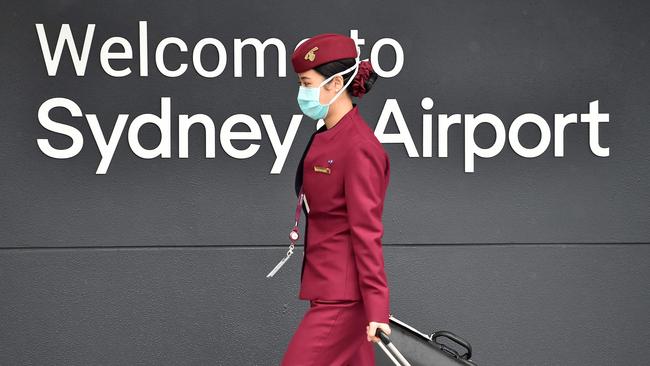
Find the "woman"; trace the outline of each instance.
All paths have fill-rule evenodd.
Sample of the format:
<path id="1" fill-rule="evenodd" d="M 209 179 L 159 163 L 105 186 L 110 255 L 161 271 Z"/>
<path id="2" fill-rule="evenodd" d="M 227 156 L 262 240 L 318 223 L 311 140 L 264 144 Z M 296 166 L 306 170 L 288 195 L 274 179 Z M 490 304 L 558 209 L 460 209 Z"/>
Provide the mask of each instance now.
<path id="1" fill-rule="evenodd" d="M 357 104 L 352 102 L 352 96 L 361 97 L 369 91 L 377 77 L 367 59 L 359 62 L 359 49 L 354 40 L 342 35 L 329 33 L 315 36 L 298 46 L 292 56 L 292 63 L 299 80 L 298 104 L 305 115 L 315 120 L 324 119 L 325 124 L 311 136 L 298 168 L 296 176 L 296 190 L 304 193 L 303 209 L 307 217 L 305 226 L 304 251 L 299 299 L 310 300 L 310 306 L 293 336 L 282 360 L 282 366 L 325 365 L 329 366 L 346 365 L 363 366 L 375 364 L 373 343 L 380 340 L 375 334 L 378 327 L 390 336 L 389 317 L 389 291 L 385 274 L 381 239 L 383 235 L 382 214 L 385 194 L 389 181 L 390 169 L 388 156 L 372 130 L 359 114 Z"/>

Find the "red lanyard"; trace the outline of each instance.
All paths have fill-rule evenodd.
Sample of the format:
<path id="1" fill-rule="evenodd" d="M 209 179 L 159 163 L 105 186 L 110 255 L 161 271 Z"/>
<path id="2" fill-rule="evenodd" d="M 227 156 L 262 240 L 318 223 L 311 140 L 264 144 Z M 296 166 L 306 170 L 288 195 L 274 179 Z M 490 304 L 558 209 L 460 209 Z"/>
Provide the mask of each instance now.
<path id="1" fill-rule="evenodd" d="M 290 231 L 289 236 L 291 243 L 288 250 L 286 255 L 269 273 L 266 277 L 269 278 L 273 276 L 284 264 L 291 256 L 293 254 L 293 250 L 295 246 L 295 242 L 298 240 L 299 236 L 298 226 L 300 217 L 300 213 L 302 204 L 304 197 L 302 185 L 298 197 L 298 201 L 295 214 L 295 223 L 293 229 Z"/>
<path id="2" fill-rule="evenodd" d="M 301 186 L 299 194 L 298 201 L 295 214 L 295 223 L 294 227 L 290 233 L 289 235 L 291 240 L 294 241 L 298 239 L 298 225 L 300 217 L 301 207 L 304 195 L 302 186 Z"/>

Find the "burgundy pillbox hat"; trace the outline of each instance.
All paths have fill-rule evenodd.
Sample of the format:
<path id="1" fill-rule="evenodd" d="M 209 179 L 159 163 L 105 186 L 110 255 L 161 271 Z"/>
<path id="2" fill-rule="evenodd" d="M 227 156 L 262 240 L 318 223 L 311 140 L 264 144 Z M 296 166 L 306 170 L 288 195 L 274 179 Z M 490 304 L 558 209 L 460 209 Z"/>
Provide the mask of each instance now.
<path id="1" fill-rule="evenodd" d="M 341 59 L 350 58 L 354 58 L 358 57 L 356 44 L 352 38 L 340 34 L 331 33 L 320 34 L 310 38 L 301 44 L 294 52 L 291 59 L 295 73 L 300 73 L 329 62 Z"/>

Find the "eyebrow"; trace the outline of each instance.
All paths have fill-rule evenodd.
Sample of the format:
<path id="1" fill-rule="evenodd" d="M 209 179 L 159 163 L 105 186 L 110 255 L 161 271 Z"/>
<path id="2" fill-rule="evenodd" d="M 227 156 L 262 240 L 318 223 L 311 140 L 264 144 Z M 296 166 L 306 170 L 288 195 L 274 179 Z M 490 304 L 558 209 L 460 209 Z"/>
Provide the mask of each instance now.
<path id="1" fill-rule="evenodd" d="M 301 75 L 300 80 L 305 79 L 311 80 L 310 79 L 308 76 L 302 76 Z"/>

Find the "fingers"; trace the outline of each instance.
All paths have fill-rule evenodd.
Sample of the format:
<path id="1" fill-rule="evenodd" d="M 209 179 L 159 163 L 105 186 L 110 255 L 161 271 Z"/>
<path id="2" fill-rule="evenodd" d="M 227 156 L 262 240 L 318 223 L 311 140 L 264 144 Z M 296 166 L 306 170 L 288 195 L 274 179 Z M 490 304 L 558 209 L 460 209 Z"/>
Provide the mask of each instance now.
<path id="1" fill-rule="evenodd" d="M 370 322 L 368 326 L 366 327 L 367 329 L 367 340 L 370 341 L 375 342 L 375 343 L 379 341 L 379 338 L 375 335 L 378 323 L 374 322 Z"/>
<path id="2" fill-rule="evenodd" d="M 388 324 L 380 323 L 381 324 L 380 327 L 386 334 L 386 335 L 390 336 L 391 332 L 390 326 Z"/>
<path id="3" fill-rule="evenodd" d="M 386 335 L 390 336 L 391 332 L 391 330 L 389 324 L 384 323 L 370 322 L 366 327 L 367 336 L 367 340 L 376 343 L 380 342 L 381 340 L 376 334 L 377 328 L 381 329 Z"/>

